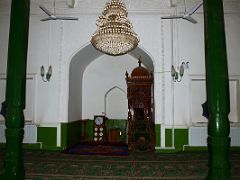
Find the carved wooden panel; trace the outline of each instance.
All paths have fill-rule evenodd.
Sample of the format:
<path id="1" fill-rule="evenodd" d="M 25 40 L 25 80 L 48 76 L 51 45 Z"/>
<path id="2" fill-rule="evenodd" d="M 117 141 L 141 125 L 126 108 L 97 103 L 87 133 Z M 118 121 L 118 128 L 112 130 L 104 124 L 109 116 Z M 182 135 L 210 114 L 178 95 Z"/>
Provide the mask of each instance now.
<path id="1" fill-rule="evenodd" d="M 153 78 L 152 74 L 148 72 L 145 68 L 141 67 L 141 61 L 139 61 L 139 66 L 132 71 L 131 76 L 128 76 L 128 73 L 126 73 L 126 80 L 128 88 L 128 144 L 130 150 L 138 150 L 143 151 L 154 150 L 155 145 L 154 134 L 154 126 L 152 122 L 152 115 L 151 111 L 152 107 L 152 88 Z"/>

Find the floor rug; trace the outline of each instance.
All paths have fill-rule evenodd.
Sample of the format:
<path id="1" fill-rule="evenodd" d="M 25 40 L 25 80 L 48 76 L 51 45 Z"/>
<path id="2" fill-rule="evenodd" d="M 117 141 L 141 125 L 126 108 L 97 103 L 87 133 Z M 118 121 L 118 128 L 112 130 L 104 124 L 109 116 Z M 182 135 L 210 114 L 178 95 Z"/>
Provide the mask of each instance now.
<path id="1" fill-rule="evenodd" d="M 114 155 L 112 156 L 119 155 L 127 155 L 129 154 L 128 150 L 128 146 L 126 145 L 107 145 L 89 144 L 79 144 L 71 147 L 64 151 L 64 153 L 71 154 L 88 155 Z"/>
<path id="2" fill-rule="evenodd" d="M 29 150 L 24 150 L 23 154 L 25 171 L 26 175 L 25 180 L 174 180 L 205 180 L 208 172 L 208 162 L 209 156 L 207 152 L 195 152 L 163 153 L 132 153 L 130 152 L 128 156 L 96 156 L 92 155 L 88 156 L 84 156 L 75 154 L 67 154 L 57 151 Z M 231 174 L 233 180 L 240 180 L 240 151 L 230 152 Z M 0 176 L 4 170 L 4 163 L 5 151 L 0 149 Z"/>

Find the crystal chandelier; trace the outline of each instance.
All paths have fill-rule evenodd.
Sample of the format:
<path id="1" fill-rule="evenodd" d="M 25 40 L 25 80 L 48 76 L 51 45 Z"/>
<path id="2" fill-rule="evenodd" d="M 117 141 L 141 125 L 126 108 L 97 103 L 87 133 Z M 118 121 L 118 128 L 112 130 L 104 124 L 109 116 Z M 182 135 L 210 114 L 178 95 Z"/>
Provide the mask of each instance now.
<path id="1" fill-rule="evenodd" d="M 131 23 L 127 18 L 128 13 L 125 4 L 120 0 L 111 0 L 111 1 L 107 3 L 102 13 L 99 17 L 96 24 L 97 24 L 98 28 L 96 32 L 92 35 L 91 42 L 94 47 L 98 50 L 106 54 L 113 55 L 113 56 L 122 55 L 127 53 L 132 50 L 138 45 L 139 41 L 137 34 L 133 31 L 132 27 L 133 27 Z"/>

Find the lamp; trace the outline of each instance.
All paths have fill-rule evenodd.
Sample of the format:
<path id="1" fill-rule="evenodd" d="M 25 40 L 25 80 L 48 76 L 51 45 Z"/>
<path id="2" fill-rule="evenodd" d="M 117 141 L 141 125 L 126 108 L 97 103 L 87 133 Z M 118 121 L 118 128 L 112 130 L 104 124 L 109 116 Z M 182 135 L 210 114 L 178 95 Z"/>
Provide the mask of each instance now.
<path id="1" fill-rule="evenodd" d="M 94 47 L 98 50 L 106 54 L 114 56 L 121 55 L 125 54 L 134 49 L 138 45 L 139 41 L 137 34 L 133 31 L 133 27 L 131 23 L 127 18 L 128 13 L 125 4 L 120 0 L 112 0 L 106 4 L 104 9 L 102 13 L 99 17 L 96 24 L 98 27 L 97 31 L 92 35 L 91 42 Z"/>
<path id="2" fill-rule="evenodd" d="M 179 82 L 181 81 L 184 74 L 184 70 L 189 68 L 189 62 L 182 62 L 182 63 L 179 68 L 179 72 L 176 71 L 173 65 L 172 64 L 171 71 L 171 75 L 173 79 L 174 82 Z"/>
<path id="3" fill-rule="evenodd" d="M 52 67 L 51 64 L 48 68 L 48 70 L 46 74 L 46 78 L 44 80 L 45 72 L 44 66 L 41 66 L 41 76 L 43 81 L 45 82 L 49 82 L 52 75 Z"/>

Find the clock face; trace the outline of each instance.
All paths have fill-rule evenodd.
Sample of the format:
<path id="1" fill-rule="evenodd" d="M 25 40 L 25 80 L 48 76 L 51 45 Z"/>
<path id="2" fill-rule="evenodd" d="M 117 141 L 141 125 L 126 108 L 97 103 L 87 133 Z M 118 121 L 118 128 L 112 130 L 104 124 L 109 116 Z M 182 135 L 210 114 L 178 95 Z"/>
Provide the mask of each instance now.
<path id="1" fill-rule="evenodd" d="M 95 124 L 98 125 L 102 125 L 103 123 L 103 117 L 99 116 L 95 118 Z"/>

